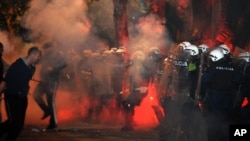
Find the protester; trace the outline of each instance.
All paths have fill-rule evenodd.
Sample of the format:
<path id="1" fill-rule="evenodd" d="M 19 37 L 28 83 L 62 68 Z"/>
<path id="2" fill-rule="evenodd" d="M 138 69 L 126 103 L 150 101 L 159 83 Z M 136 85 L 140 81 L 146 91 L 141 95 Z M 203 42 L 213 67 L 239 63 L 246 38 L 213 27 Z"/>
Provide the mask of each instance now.
<path id="1" fill-rule="evenodd" d="M 24 125 L 25 117 L 28 101 L 27 97 L 29 89 L 29 82 L 32 78 L 33 75 L 35 71 L 35 64 L 37 64 L 39 60 L 41 55 L 41 51 L 36 47 L 31 47 L 28 51 L 28 53 L 26 57 L 20 58 L 15 61 L 10 67 L 7 72 L 1 84 L 0 85 L 0 93 L 4 92 L 5 104 L 8 119 L 4 122 L 0 124 L 0 137 L 2 137 L 6 132 L 7 134 L 6 141 L 15 141 L 18 136 L 20 133 Z"/>
<path id="2" fill-rule="evenodd" d="M 57 127 L 57 122 L 55 106 L 55 95 L 58 87 L 59 81 L 59 77 L 61 70 L 65 68 L 67 66 L 66 62 L 62 56 L 59 52 L 57 52 L 56 48 L 53 44 L 53 43 L 48 42 L 50 43 L 45 43 L 43 46 L 43 56 L 41 59 L 41 68 L 40 75 L 41 81 L 36 88 L 34 94 L 34 98 L 37 103 L 44 113 L 42 118 L 40 119 L 45 119 L 50 116 L 50 119 L 49 124 L 46 129 L 53 129 Z M 46 103 L 43 98 L 43 97 L 44 93 L 46 96 Z"/>

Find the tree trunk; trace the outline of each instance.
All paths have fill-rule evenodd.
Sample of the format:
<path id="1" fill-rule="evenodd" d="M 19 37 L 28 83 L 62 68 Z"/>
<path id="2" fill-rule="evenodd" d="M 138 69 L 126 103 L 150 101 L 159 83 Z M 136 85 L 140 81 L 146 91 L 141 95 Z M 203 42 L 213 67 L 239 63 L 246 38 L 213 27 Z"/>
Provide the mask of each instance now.
<path id="1" fill-rule="evenodd" d="M 127 21 L 127 17 L 126 8 L 128 0 L 113 0 L 114 8 L 114 15 L 115 33 L 115 43 L 117 47 L 118 47 L 122 46 L 127 47 L 128 43 L 128 34 Z"/>

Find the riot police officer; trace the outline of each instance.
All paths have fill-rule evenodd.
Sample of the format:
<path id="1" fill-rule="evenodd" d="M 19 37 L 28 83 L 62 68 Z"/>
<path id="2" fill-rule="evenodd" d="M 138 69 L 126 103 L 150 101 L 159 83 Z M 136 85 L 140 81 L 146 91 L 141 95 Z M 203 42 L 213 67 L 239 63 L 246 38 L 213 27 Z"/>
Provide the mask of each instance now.
<path id="1" fill-rule="evenodd" d="M 122 92 L 123 102 L 123 106 L 125 118 L 125 126 L 120 130 L 125 131 L 131 131 L 134 129 L 133 124 L 134 109 L 135 107 L 140 105 L 143 99 L 147 95 L 150 78 L 149 72 L 145 63 L 146 56 L 144 52 L 142 51 L 135 51 L 133 55 L 132 53 L 131 60 L 132 61 L 127 71 L 126 78 L 126 83 L 124 87 L 127 88 Z"/>
<path id="2" fill-rule="evenodd" d="M 186 42 L 182 42 L 176 46 L 175 51 L 171 51 L 168 56 L 165 60 L 164 76 L 166 74 L 167 84 L 165 85 L 170 89 L 172 88 L 173 94 L 170 94 L 172 90 L 168 90 L 169 94 L 164 94 L 165 96 L 161 98 L 161 104 L 163 108 L 166 115 L 160 122 L 159 129 L 160 140 L 180 140 L 190 135 L 189 133 L 193 132 L 192 128 L 193 128 L 192 120 L 189 119 L 193 118 L 194 109 L 194 103 L 190 104 L 190 99 L 187 93 L 191 93 L 191 90 L 193 91 L 193 98 L 196 87 L 195 89 L 196 83 L 196 78 L 197 80 L 196 74 L 198 67 L 198 61 L 197 61 L 199 53 L 198 48 L 190 43 L 185 41 Z M 191 78 L 193 79 L 191 83 Z M 195 86 L 191 88 L 190 90 L 191 86 Z"/>
<path id="3" fill-rule="evenodd" d="M 189 95 L 192 100 L 195 100 L 195 94 L 197 83 L 199 71 L 199 61 L 200 63 L 199 56 L 199 51 L 197 47 L 198 46 L 192 45 L 188 45 L 190 46 L 187 46 L 184 50 L 190 54 L 190 57 L 188 63 L 188 70 L 190 83 L 189 88 Z"/>
<path id="4" fill-rule="evenodd" d="M 240 81 L 240 73 L 238 73 L 232 63 L 230 63 L 224 55 L 221 49 L 217 48 L 209 52 L 209 57 L 212 61 L 211 65 L 203 75 L 202 78 L 202 84 L 208 86 L 207 91 L 206 103 L 206 107 L 208 112 L 206 119 L 207 123 L 208 137 L 208 141 L 223 141 L 228 140 L 229 135 L 228 134 L 228 128 L 230 123 L 230 119 L 232 108 L 232 104 L 234 92 L 236 87 Z"/>
<path id="5" fill-rule="evenodd" d="M 126 60 L 126 51 L 125 47 L 120 47 L 118 48 L 111 48 L 111 57 L 110 61 L 112 69 L 111 77 L 112 81 L 112 85 L 114 93 L 115 102 L 116 108 L 116 110 L 121 110 L 122 108 L 122 98 L 120 94 L 120 91 L 121 93 L 123 87 L 123 83 L 124 73 L 126 69 L 129 65 L 129 64 Z"/>
<path id="6" fill-rule="evenodd" d="M 250 122 L 250 104 L 248 104 L 244 106 L 242 106 L 242 104 L 247 97 L 247 100 L 250 100 L 250 93 L 249 95 L 250 89 L 250 53 L 248 52 L 243 52 L 239 54 L 238 59 L 238 63 L 237 61 L 239 71 L 243 74 L 244 82 L 239 86 L 237 94 L 235 98 L 234 105 L 234 109 L 236 113 L 234 115 L 236 116 L 235 121 L 237 123 L 249 124 Z"/>
<path id="7" fill-rule="evenodd" d="M 209 46 L 206 44 L 202 44 L 198 45 L 200 60 L 199 70 L 199 74 L 197 84 L 196 95 L 197 93 L 196 97 L 199 102 L 203 103 L 204 98 L 205 100 L 206 92 L 206 88 L 208 88 L 204 85 L 201 85 L 201 79 L 203 72 L 205 72 L 209 66 Z M 201 92 L 202 91 L 204 92 Z M 203 95 L 200 95 L 201 94 Z"/>
<path id="8" fill-rule="evenodd" d="M 186 41 L 179 44 L 178 44 L 176 53 L 175 57 L 176 56 L 172 63 L 173 63 L 173 68 L 171 73 L 173 89 L 173 99 L 177 100 L 180 105 L 184 104 L 187 101 L 188 97 L 189 82 L 188 73 L 189 75 L 188 68 L 188 63 L 190 55 L 191 54 L 184 49 L 192 44 Z"/>

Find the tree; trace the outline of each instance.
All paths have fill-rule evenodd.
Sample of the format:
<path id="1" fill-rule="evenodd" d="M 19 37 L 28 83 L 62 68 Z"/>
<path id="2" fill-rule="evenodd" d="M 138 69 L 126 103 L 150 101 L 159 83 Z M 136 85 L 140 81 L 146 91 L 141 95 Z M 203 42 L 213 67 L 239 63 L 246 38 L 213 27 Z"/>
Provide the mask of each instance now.
<path id="1" fill-rule="evenodd" d="M 128 43 L 129 35 L 128 37 L 127 15 L 126 8 L 128 0 L 113 0 L 114 8 L 114 14 L 115 32 L 115 43 L 117 47 L 122 46 L 127 47 Z"/>
<path id="2" fill-rule="evenodd" d="M 8 31 L 15 34 L 16 35 L 20 35 L 20 33 L 22 30 L 22 28 L 20 24 L 21 20 L 21 18 L 24 13 L 28 8 L 28 4 L 30 0 L 1 0 L 0 3 L 0 30 Z"/>

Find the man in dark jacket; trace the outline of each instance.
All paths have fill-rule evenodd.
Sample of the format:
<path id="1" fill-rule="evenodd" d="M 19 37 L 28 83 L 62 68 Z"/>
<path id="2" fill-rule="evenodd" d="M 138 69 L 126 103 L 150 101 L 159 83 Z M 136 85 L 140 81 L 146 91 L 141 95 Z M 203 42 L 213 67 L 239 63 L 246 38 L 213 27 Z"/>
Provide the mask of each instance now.
<path id="1" fill-rule="evenodd" d="M 57 122 L 55 106 L 55 96 L 58 85 L 60 72 L 62 69 L 66 67 L 66 63 L 64 59 L 61 54 L 57 51 L 55 46 L 51 43 L 45 43 L 43 47 L 44 54 L 42 59 L 41 57 L 41 66 L 40 75 L 41 81 L 36 88 L 34 94 L 34 98 L 37 103 L 44 113 L 42 120 L 50 116 L 50 121 L 48 127 L 47 125 L 47 129 L 53 129 L 57 127 Z M 43 99 L 44 94 L 46 95 L 46 103 Z"/>
<path id="2" fill-rule="evenodd" d="M 1 94 L 4 90 L 5 104 L 6 110 L 7 112 L 8 120 L 0 124 L 0 137 L 2 137 L 4 133 L 8 132 L 7 136 L 6 141 L 15 141 L 22 129 L 24 124 L 25 119 L 25 115 L 27 107 L 27 96 L 29 89 L 29 82 L 32 78 L 33 75 L 35 71 L 35 65 L 38 61 L 39 60 L 41 55 L 41 51 L 36 47 L 32 47 L 28 50 L 28 54 L 26 57 L 17 59 L 10 67 L 7 72 L 0 86 L 0 90 Z"/>

